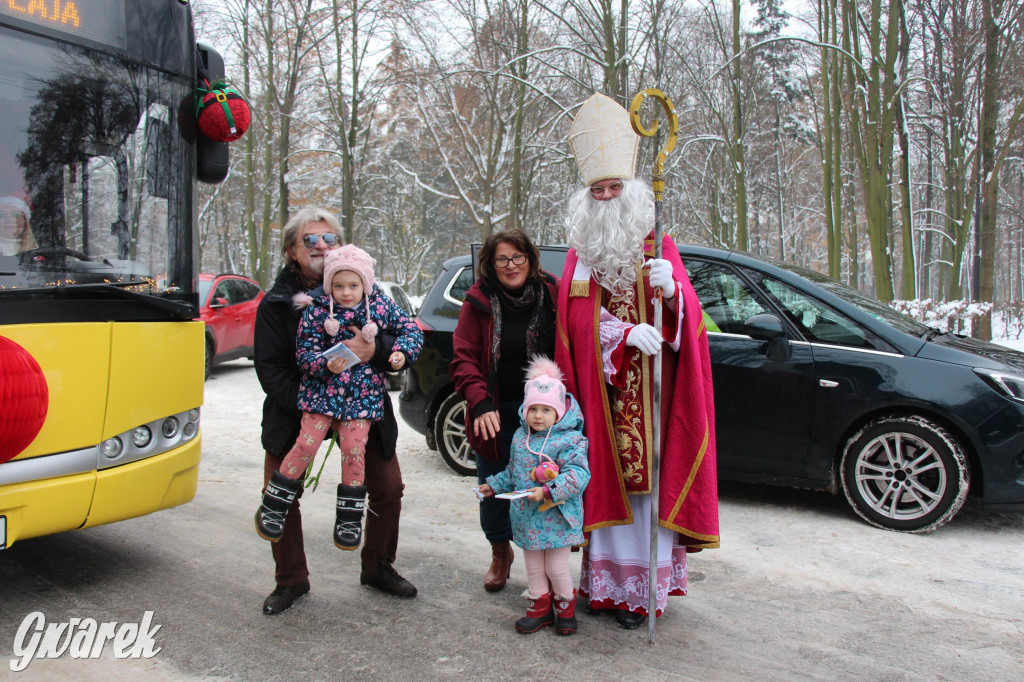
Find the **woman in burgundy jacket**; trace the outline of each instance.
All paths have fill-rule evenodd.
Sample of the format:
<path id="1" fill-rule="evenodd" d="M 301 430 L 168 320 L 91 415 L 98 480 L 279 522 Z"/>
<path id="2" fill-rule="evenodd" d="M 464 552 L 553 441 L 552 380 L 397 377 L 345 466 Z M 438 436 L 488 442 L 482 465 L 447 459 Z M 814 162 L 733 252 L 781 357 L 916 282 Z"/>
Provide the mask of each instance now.
<path id="1" fill-rule="evenodd" d="M 487 477 L 504 470 L 508 465 L 512 438 L 519 425 L 518 411 L 524 397 L 525 371 L 532 357 L 539 354 L 553 358 L 555 335 L 555 307 L 558 279 L 541 269 L 539 251 L 523 231 L 515 229 L 490 234 L 478 254 L 477 282 L 468 291 L 453 338 L 454 358 L 449 368 L 457 390 L 468 402 L 466 435 L 477 456 L 478 481 L 484 483 Z M 512 536 L 508 500 L 488 498 L 480 503 L 480 524 L 492 548 L 492 561 L 483 583 L 487 591 L 499 591 L 505 586 L 513 558 L 510 542 Z"/>

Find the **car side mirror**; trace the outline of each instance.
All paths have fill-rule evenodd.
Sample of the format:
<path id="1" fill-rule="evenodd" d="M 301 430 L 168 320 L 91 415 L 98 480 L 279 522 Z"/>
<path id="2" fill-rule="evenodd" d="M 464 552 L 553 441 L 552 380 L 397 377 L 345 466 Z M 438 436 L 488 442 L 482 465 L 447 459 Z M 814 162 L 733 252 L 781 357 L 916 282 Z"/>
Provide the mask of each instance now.
<path id="1" fill-rule="evenodd" d="M 226 298 L 218 297 L 213 300 L 209 307 L 212 309 L 217 308 L 222 308 L 228 306 L 228 301 Z"/>
<path id="2" fill-rule="evenodd" d="M 766 341 L 768 345 L 767 356 L 769 360 L 782 362 L 791 359 L 791 348 L 784 324 L 777 315 L 769 313 L 759 313 L 748 318 L 744 324 L 744 333 L 757 340 Z"/>

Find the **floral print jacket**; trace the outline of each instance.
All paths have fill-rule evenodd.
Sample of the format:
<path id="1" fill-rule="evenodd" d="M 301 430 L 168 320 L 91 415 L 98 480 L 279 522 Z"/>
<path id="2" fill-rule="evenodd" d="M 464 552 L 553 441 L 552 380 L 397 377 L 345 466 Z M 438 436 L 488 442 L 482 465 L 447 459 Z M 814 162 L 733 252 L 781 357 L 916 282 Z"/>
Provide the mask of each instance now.
<path id="1" fill-rule="evenodd" d="M 353 325 L 361 328 L 367 324 L 365 299 L 352 309 L 334 305 L 334 316 L 340 323 L 340 332 L 333 338 L 324 331 L 324 323 L 330 316 L 329 297 L 320 286 L 306 296 L 293 299 L 296 306 L 305 306 L 296 336 L 296 357 L 299 368 L 303 374 L 298 391 L 298 407 L 301 411 L 327 415 L 341 420 L 364 419 L 379 422 L 383 416 L 383 399 L 386 389 L 385 376 L 367 363 L 359 363 L 338 374 L 331 373 L 321 353 L 342 341 L 354 337 L 347 327 Z M 370 316 L 379 328 L 379 332 L 395 336 L 394 350 L 406 354 L 406 367 L 415 362 L 422 348 L 423 334 L 409 315 L 375 285 L 369 295 Z"/>
<path id="2" fill-rule="evenodd" d="M 552 480 L 543 484 L 549 488 L 554 505 L 541 512 L 542 502 L 535 502 L 525 497 L 510 500 L 510 515 L 515 543 L 526 550 L 542 550 L 579 545 L 584 542 L 582 494 L 591 478 L 587 458 L 588 440 L 583 434 L 583 415 L 574 397 L 567 394 L 568 407 L 562 418 L 549 429 L 534 433 L 526 424 L 520 407 L 520 426 L 513 439 L 509 466 L 505 470 L 486 479 L 496 494 L 537 487 L 531 476 L 533 469 L 545 459 L 534 453 L 543 452 L 559 466 L 559 474 Z"/>

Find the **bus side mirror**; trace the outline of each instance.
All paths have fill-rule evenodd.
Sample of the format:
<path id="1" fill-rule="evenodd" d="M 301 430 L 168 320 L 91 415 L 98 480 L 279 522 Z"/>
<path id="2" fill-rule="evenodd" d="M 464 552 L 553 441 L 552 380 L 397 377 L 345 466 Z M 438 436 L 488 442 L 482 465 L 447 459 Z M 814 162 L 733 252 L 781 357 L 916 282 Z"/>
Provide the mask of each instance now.
<path id="1" fill-rule="evenodd" d="M 196 145 L 196 176 L 199 181 L 209 184 L 219 184 L 227 177 L 230 166 L 228 143 L 212 141 L 197 130 Z M 197 73 L 197 81 L 200 73 L 205 73 L 206 78 L 212 83 L 224 77 L 224 60 L 218 51 L 207 43 L 198 41 L 196 45 Z"/>

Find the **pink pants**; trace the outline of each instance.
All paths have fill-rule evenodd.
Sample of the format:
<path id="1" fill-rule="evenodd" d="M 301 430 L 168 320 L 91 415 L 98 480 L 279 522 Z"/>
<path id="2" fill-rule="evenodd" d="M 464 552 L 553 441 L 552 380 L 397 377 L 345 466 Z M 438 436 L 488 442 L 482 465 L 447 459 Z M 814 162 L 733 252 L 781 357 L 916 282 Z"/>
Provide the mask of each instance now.
<path id="1" fill-rule="evenodd" d="M 342 484 L 353 486 L 363 485 L 365 478 L 365 447 L 369 436 L 370 422 L 364 419 L 348 420 L 336 420 L 329 416 L 304 412 L 301 420 L 300 433 L 294 445 L 284 458 L 280 470 L 281 474 L 290 479 L 299 479 L 306 471 L 323 441 L 329 429 L 334 429 L 341 452 Z"/>
<path id="2" fill-rule="evenodd" d="M 551 591 L 557 596 L 568 598 L 573 597 L 573 583 L 571 578 L 568 559 L 571 551 L 570 547 L 542 550 L 524 550 L 529 592 L 532 598 L 539 598 Z"/>

